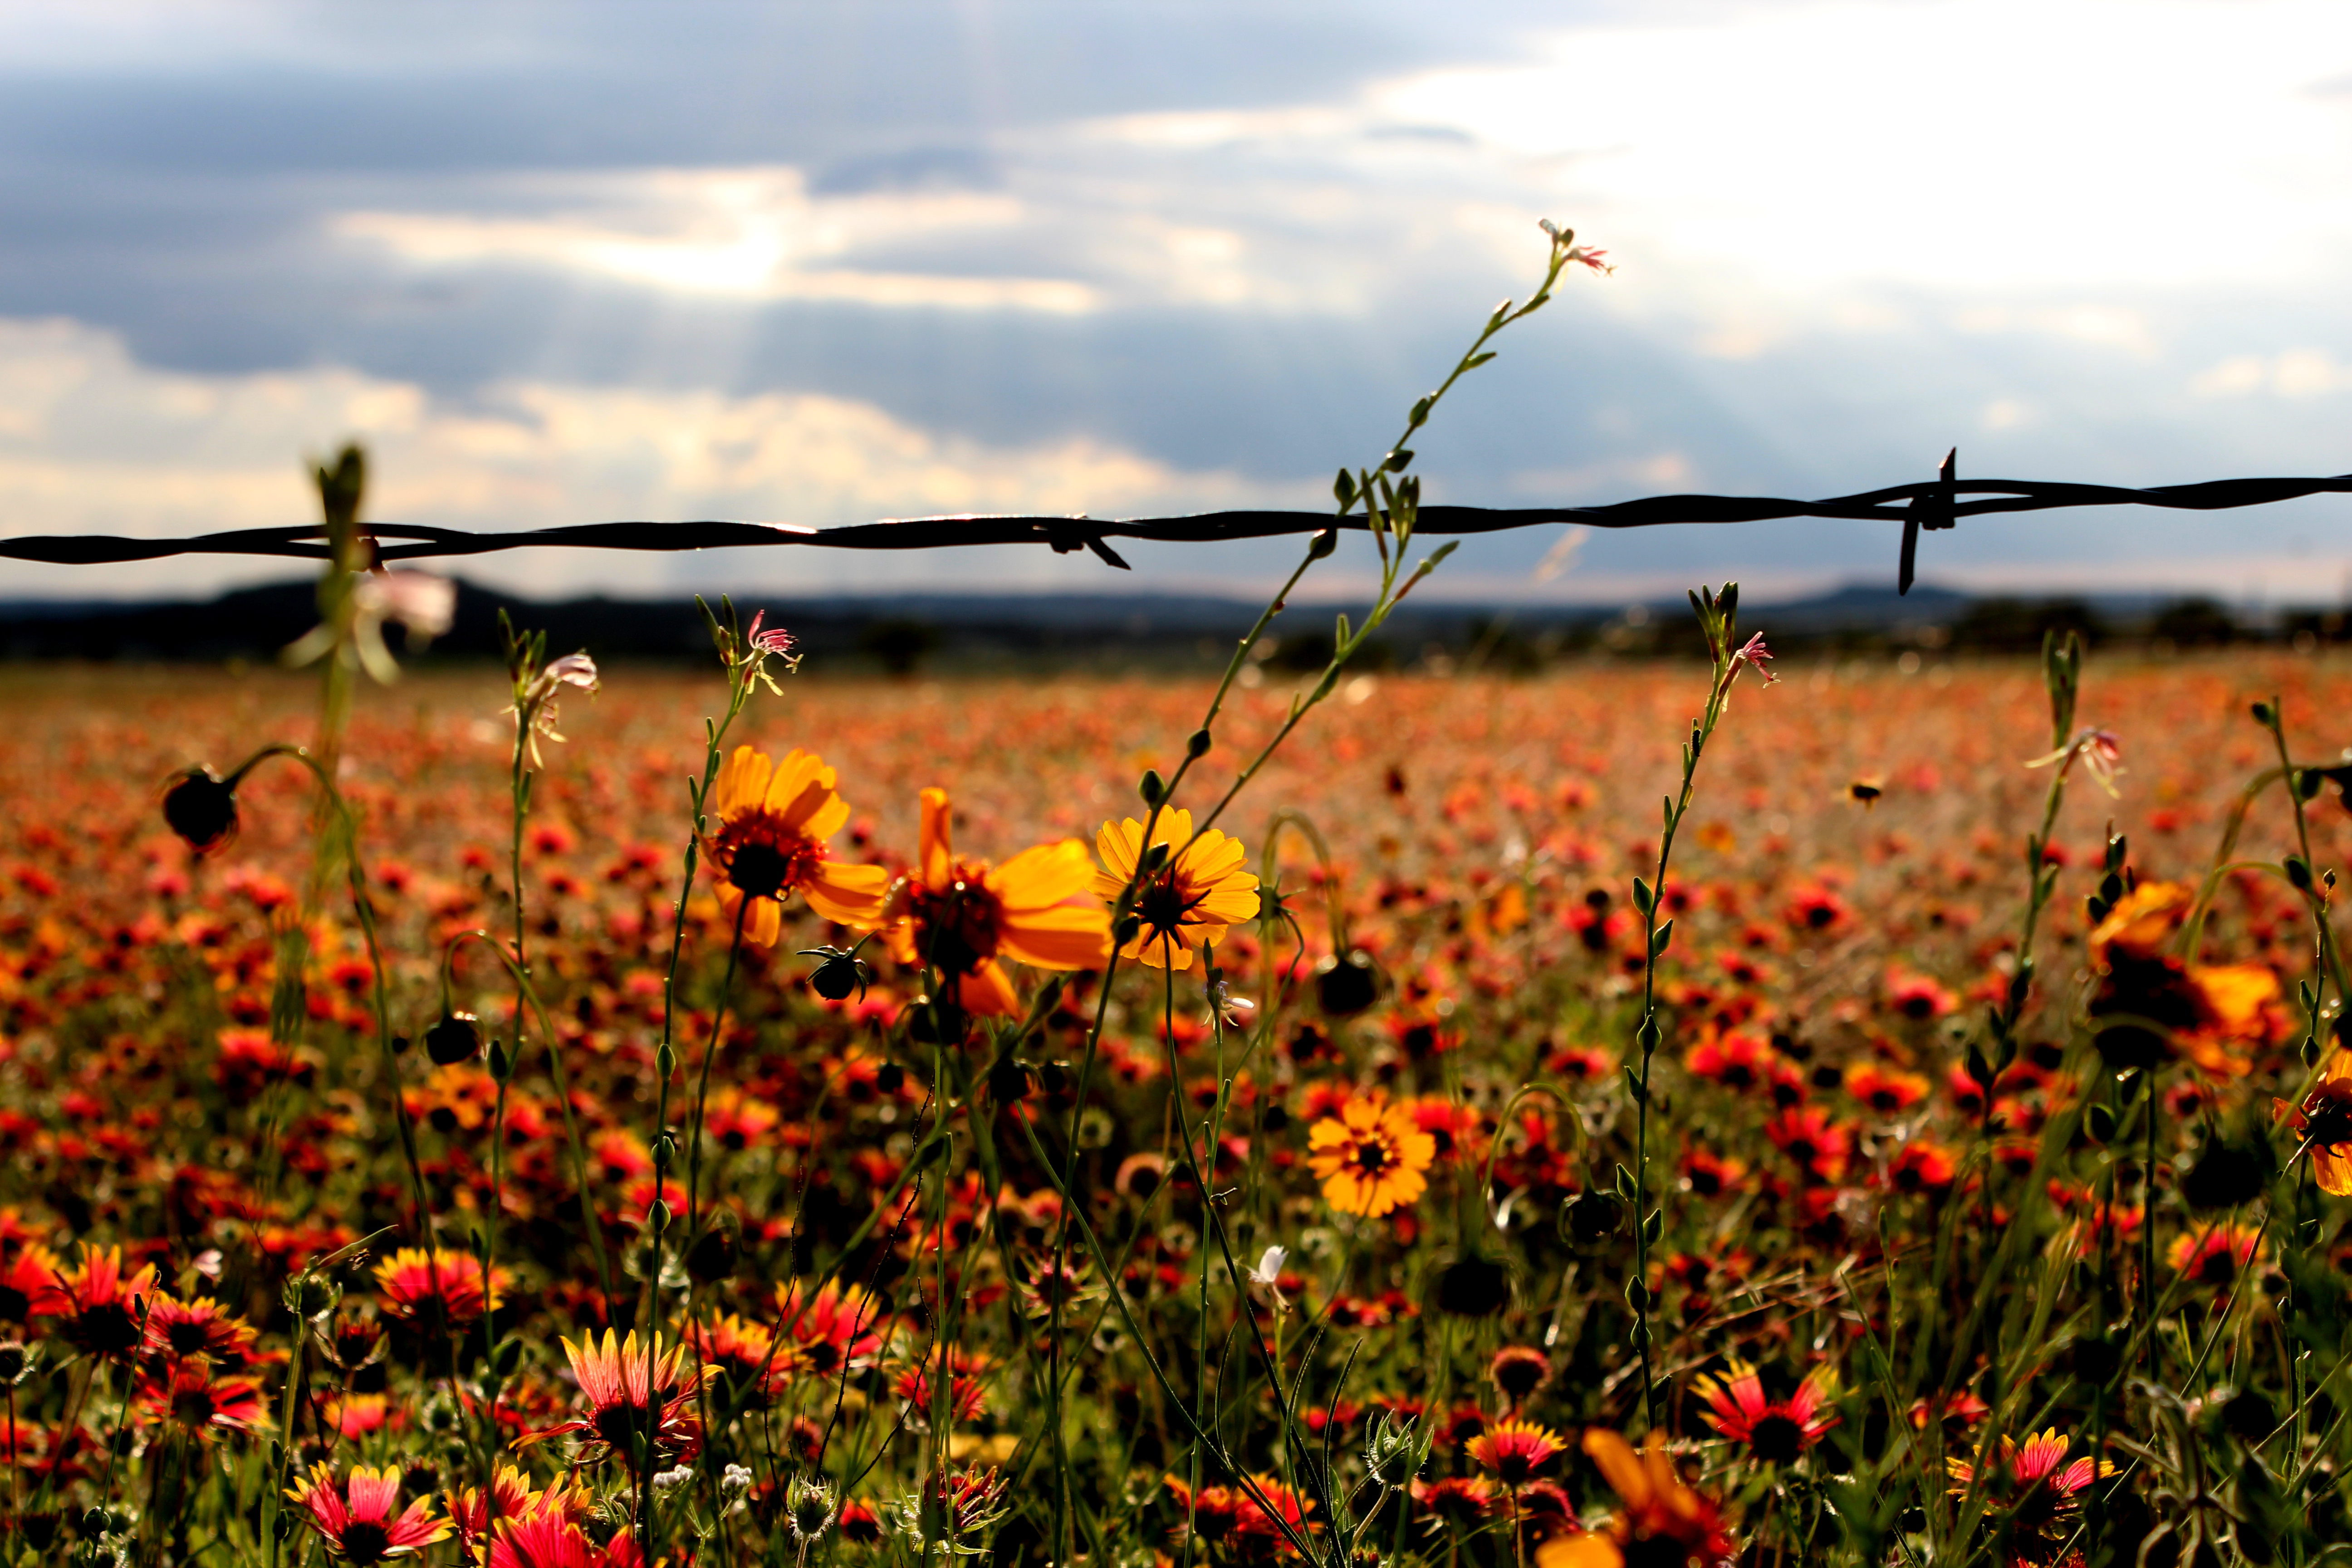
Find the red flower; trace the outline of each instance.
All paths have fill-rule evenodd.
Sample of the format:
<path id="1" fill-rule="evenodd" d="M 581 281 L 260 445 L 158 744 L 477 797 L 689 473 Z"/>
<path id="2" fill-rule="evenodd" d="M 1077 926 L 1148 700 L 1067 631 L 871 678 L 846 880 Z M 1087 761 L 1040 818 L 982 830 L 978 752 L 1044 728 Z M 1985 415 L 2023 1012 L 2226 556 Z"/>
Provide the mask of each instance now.
<path id="1" fill-rule="evenodd" d="M 1884 1068 L 1873 1063 L 1865 1063 L 1847 1072 L 1843 1085 L 1850 1093 L 1882 1116 L 1894 1116 L 1924 1100 L 1931 1089 L 1930 1080 L 1921 1074 Z"/>
<path id="2" fill-rule="evenodd" d="M 1517 1491 L 1534 1479 L 1534 1472 L 1560 1452 L 1563 1446 L 1558 1434 L 1537 1423 L 1514 1420 L 1495 1424 L 1468 1443 L 1466 1451 L 1474 1462 L 1496 1474 L 1506 1487 Z"/>
<path id="3" fill-rule="evenodd" d="M 797 1371 L 825 1377 L 845 1369 L 864 1370 L 877 1363 L 884 1348 L 882 1307 L 877 1298 L 858 1286 L 829 1281 L 809 1298 L 799 1280 L 778 1289 L 774 1300 L 781 1321 L 780 1332 L 791 1341 L 778 1359 Z"/>
<path id="4" fill-rule="evenodd" d="M 646 1434 L 654 1404 L 660 1402 L 659 1429 L 653 1434 L 653 1460 L 657 1468 L 700 1452 L 701 1427 L 693 1395 L 698 1373 L 683 1369 L 684 1345 L 673 1343 L 655 1363 L 650 1345 L 643 1343 L 633 1331 L 621 1341 L 607 1328 L 601 1343 L 592 1337 L 583 1342 L 562 1341 L 589 1411 L 585 1416 L 528 1435 L 525 1441 L 534 1442 L 567 1432 L 583 1432 L 583 1458 L 592 1460 L 616 1452 L 634 1469 L 638 1442 Z"/>
<path id="5" fill-rule="evenodd" d="M 1951 1154 L 1940 1145 L 1923 1140 L 1915 1140 L 1906 1143 L 1888 1170 L 1887 1184 L 1897 1191 L 1915 1194 L 1940 1192 L 1950 1186 L 1958 1172 Z"/>
<path id="6" fill-rule="evenodd" d="M 178 1361 L 202 1356 L 215 1361 L 245 1362 L 256 1337 L 256 1330 L 214 1300 L 201 1297 L 185 1302 L 162 1292 L 149 1300 L 144 1338 L 150 1352 Z"/>
<path id="7" fill-rule="evenodd" d="M 481 1262 L 462 1254 L 436 1249 L 401 1248 L 377 1265 L 374 1274 L 386 1313 L 427 1332 L 447 1332 L 481 1319 L 485 1310 L 485 1272 Z M 502 1305 L 502 1289 L 509 1282 L 506 1270 L 493 1268 L 488 1276 L 488 1306 L 492 1310 Z"/>
<path id="8" fill-rule="evenodd" d="M 1682 1162 L 1685 1184 L 1694 1194 L 1708 1197 L 1719 1196 L 1736 1189 L 1747 1173 L 1746 1163 L 1718 1156 L 1706 1150 L 1694 1147 L 1686 1152 Z"/>
<path id="9" fill-rule="evenodd" d="M 152 1422 L 172 1422 L 201 1440 L 209 1441 L 218 1431 L 248 1432 L 267 1422 L 258 1379 L 247 1376 L 214 1376 L 209 1367 L 198 1361 L 175 1364 L 165 1379 L 151 1375 L 142 1382 L 141 1406 L 143 1416 Z"/>
<path id="10" fill-rule="evenodd" d="M 2080 1494 L 2099 1476 L 2114 1474 L 2114 1465 L 2087 1456 L 2067 1462 L 2068 1440 L 2054 1427 L 2031 1436 L 2022 1446 L 2004 1435 L 2000 1440 L 2001 1461 L 1994 1472 L 1979 1479 L 1978 1471 L 1985 1458 L 1980 1447 L 1972 1460 L 1947 1459 L 1952 1496 L 1979 1491 L 1996 1510 L 2007 1515 L 2010 1527 L 2026 1550 L 2011 1549 L 2011 1560 L 2015 1568 L 2028 1568 L 2045 1561 L 2072 1536 L 2080 1512 Z"/>
<path id="11" fill-rule="evenodd" d="M 450 1534 L 449 1523 L 431 1518 L 428 1501 L 420 1498 L 395 1519 L 393 1513 L 399 1488 L 399 1472 L 389 1467 L 380 1470 L 353 1467 L 344 1488 L 337 1488 L 329 1467 L 321 1463 L 285 1495 L 308 1511 L 310 1526 L 326 1542 L 331 1552 L 348 1562 L 362 1565 L 412 1554 Z"/>
<path id="12" fill-rule="evenodd" d="M 1738 1090 L 1759 1088 L 1768 1077 L 1773 1058 L 1769 1044 L 1754 1036 L 1735 1032 L 1706 1039 L 1687 1055 L 1685 1065 L 1694 1075 Z"/>
<path id="13" fill-rule="evenodd" d="M 1786 906 L 1785 917 L 1789 925 L 1800 931 L 1829 934 L 1842 929 L 1850 921 L 1850 911 L 1842 899 L 1829 888 L 1814 885 L 1800 889 Z"/>
<path id="14" fill-rule="evenodd" d="M 1783 1111 L 1766 1125 L 1765 1131 L 1770 1141 L 1802 1169 L 1807 1175 L 1818 1181 L 1835 1182 L 1843 1174 L 1851 1142 L 1848 1131 L 1832 1121 L 1826 1111 L 1818 1107 L 1795 1107 Z"/>
<path id="15" fill-rule="evenodd" d="M 1755 1458 L 1772 1464 L 1790 1464 L 1841 1419 L 1822 1412 L 1833 1375 L 1827 1367 L 1815 1368 L 1786 1400 L 1773 1400 L 1767 1395 L 1757 1368 L 1734 1359 L 1726 1377 L 1701 1376 L 1695 1384 L 1710 1407 L 1705 1419 L 1720 1435 L 1747 1446 Z"/>
<path id="16" fill-rule="evenodd" d="M 1425 1527 L 1433 1531 L 1446 1526 L 1467 1528 L 1475 1524 L 1494 1510 L 1497 1496 L 1494 1484 L 1484 1476 L 1447 1477 L 1432 1482 L 1412 1481 L 1412 1494 L 1414 1504 L 1430 1515 Z"/>
<path id="17" fill-rule="evenodd" d="M 1903 1017 L 1921 1022 L 1945 1017 L 1957 1009 L 1959 1001 L 1953 993 L 1927 977 L 1898 972 L 1889 975 L 1887 995 L 1889 1006 Z"/>
<path id="18" fill-rule="evenodd" d="M 39 1302 L 55 1298 L 60 1261 L 46 1247 L 35 1242 L 28 1245 L 0 1268 L 0 1320 L 25 1323 L 40 1311 Z"/>
<path id="19" fill-rule="evenodd" d="M 155 1298 L 157 1275 L 150 1264 L 126 1279 L 121 1272 L 121 1248 L 100 1250 L 85 1247 L 78 1265 L 67 1273 L 53 1273 L 51 1289 L 33 1303 L 34 1312 L 60 1319 L 56 1331 L 77 1349 L 108 1359 L 127 1361 L 143 1335 L 139 1317 L 142 1304 Z"/>

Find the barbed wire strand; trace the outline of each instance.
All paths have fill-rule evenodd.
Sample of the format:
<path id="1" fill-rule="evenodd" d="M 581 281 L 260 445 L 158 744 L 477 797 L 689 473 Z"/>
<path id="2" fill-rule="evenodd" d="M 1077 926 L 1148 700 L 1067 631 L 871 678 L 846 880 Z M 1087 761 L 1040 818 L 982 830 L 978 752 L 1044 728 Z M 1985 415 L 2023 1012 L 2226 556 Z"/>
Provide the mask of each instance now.
<path id="1" fill-rule="evenodd" d="M 901 519 L 829 528 L 733 521 L 619 521 L 524 531 L 480 531 L 392 522 L 365 523 L 383 562 L 470 556 L 526 548 L 597 549 L 662 552 L 787 545 L 870 551 L 1043 543 L 1061 554 L 1086 549 L 1113 567 L 1128 568 L 1110 540 L 1200 543 L 1365 529 L 1363 518 L 1291 510 L 1234 510 L 1176 517 L 1103 520 L 1076 516 L 964 514 Z M 1936 479 L 1819 500 L 1709 495 L 1665 495 L 1589 507 L 1511 508 L 1425 505 L 1418 512 L 1417 534 L 1457 537 L 1559 524 L 1615 529 L 1817 519 L 1892 522 L 1902 526 L 1897 590 L 1906 594 L 1914 579 L 1918 533 L 1951 528 L 1964 517 L 2111 505 L 2217 511 L 2325 494 L 2352 493 L 2352 477 L 2238 479 L 2141 489 L 2081 483 L 1956 479 L 1956 453 L 1946 458 Z M 237 529 L 173 540 L 100 535 L 33 535 L 0 540 L 0 559 L 77 565 L 126 563 L 194 554 L 324 559 L 328 548 L 316 527 Z"/>

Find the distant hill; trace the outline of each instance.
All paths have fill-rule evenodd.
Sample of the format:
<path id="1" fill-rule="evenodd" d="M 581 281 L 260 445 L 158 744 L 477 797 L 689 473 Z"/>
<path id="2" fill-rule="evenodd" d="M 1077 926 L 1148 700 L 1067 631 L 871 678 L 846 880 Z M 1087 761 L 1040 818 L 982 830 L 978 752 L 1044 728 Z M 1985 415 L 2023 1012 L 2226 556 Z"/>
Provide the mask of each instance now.
<path id="1" fill-rule="evenodd" d="M 827 659 L 900 673 L 917 668 L 1218 663 L 1259 609 L 1257 603 L 1203 596 L 1033 595 L 927 595 L 763 601 L 771 617 Z M 1767 627 L 1776 648 L 2032 650 L 2048 627 L 2079 627 L 2093 640 L 2184 647 L 2294 639 L 2334 642 L 2345 635 L 2343 614 L 2307 612 L 2252 622 L 2212 599 L 2160 601 L 2143 595 L 2046 598 L 1976 597 L 1923 584 L 1906 598 L 1883 586 L 1854 584 L 1808 599 L 1752 606 L 1743 622 Z M 314 624 L 314 598 L 309 583 L 284 583 L 233 591 L 207 600 L 0 603 L 0 658 L 16 660 L 215 661 L 270 657 Z M 1507 670 L 1536 668 L 1555 658 L 1601 651 L 1634 655 L 1696 652 L 1694 630 L 1679 601 L 1612 609 L 1586 606 L 1407 605 L 1384 628 L 1370 664 L 1445 660 Z M 690 598 L 523 600 L 460 581 L 455 626 L 425 656 L 436 660 L 495 657 L 499 610 L 548 632 L 552 649 L 584 648 L 602 659 L 692 659 L 709 657 L 709 640 Z M 1328 655 L 1332 605 L 1299 605 L 1277 623 L 1273 658 L 1285 668 L 1312 668 Z"/>

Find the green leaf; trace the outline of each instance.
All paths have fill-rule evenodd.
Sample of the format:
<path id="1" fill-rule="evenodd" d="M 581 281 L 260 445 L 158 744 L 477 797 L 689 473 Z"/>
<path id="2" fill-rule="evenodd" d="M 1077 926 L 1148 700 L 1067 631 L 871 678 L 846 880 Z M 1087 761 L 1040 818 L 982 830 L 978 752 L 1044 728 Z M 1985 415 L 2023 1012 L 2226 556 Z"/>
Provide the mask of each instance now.
<path id="1" fill-rule="evenodd" d="M 1654 896 L 1647 883 L 1640 876 L 1633 878 L 1633 899 L 1637 910 L 1645 915 L 1649 913 L 1654 904 Z"/>
<path id="2" fill-rule="evenodd" d="M 1496 357 L 1496 351 L 1486 351 L 1474 355 L 1465 362 L 1462 367 L 1465 372 L 1484 365 Z"/>
<path id="3" fill-rule="evenodd" d="M 1621 1163 L 1615 1165 L 1613 1177 L 1614 1188 L 1618 1195 L 1630 1203 L 1636 1197 L 1635 1181 L 1632 1172 Z"/>
<path id="4" fill-rule="evenodd" d="M 1644 1239 L 1654 1244 L 1659 1239 L 1663 1231 L 1663 1209 L 1653 1209 L 1643 1220 L 1642 1227 Z"/>
<path id="5" fill-rule="evenodd" d="M 1621 1068 L 1633 1098 L 1636 1103 L 1647 1103 L 1648 1092 L 1640 1077 L 1631 1066 L 1627 1065 Z"/>
<path id="6" fill-rule="evenodd" d="M 1650 952 L 1651 957 L 1654 959 L 1664 952 L 1671 942 L 1675 923 L 1670 918 L 1656 930 L 1651 940 Z"/>

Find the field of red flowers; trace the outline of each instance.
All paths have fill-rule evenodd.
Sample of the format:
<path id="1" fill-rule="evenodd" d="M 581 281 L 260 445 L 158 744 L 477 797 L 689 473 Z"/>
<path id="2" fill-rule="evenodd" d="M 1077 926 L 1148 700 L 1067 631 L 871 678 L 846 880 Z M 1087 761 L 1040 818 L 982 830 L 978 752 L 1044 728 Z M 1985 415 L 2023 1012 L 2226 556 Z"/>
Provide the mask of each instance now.
<path id="1" fill-rule="evenodd" d="M 1286 677 L 1243 684 L 1200 738 L 1208 682 L 880 683 L 783 672 L 740 637 L 725 670 L 542 668 L 420 674 L 362 693 L 331 751 L 337 798 L 274 743 L 320 745 L 317 685 L 279 672 L 7 670 L 0 847 L 0 1310 L 8 1562 L 737 1563 L 991 1555 L 1004 1563 L 1528 1564 L 2316 1562 L 2345 1533 L 2342 1221 L 2352 1093 L 2332 1051 L 2342 976 L 2325 918 L 2352 831 L 2336 774 L 2352 668 L 2305 657 L 2085 662 L 2054 752 L 2050 672 L 2029 662 L 1784 660 L 1774 686 L 1722 646 L 1716 667 L 1596 663 L 1524 681 L 1343 674 L 1210 828 L 1209 813 L 1293 710 Z"/>

